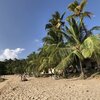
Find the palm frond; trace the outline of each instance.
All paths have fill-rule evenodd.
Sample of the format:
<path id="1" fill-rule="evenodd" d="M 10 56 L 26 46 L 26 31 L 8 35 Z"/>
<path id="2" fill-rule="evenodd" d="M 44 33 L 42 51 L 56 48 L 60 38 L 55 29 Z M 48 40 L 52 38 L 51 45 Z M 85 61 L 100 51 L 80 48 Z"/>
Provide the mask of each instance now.
<path id="1" fill-rule="evenodd" d="M 75 55 L 81 60 L 85 59 L 84 58 L 80 51 L 76 49 L 77 50 L 75 50 L 71 53 Z"/>
<path id="2" fill-rule="evenodd" d="M 50 24 L 46 24 L 45 29 L 53 28 L 52 27 L 52 25 Z"/>
<path id="3" fill-rule="evenodd" d="M 72 53 L 71 53 L 66 57 L 57 65 L 56 69 L 58 70 L 62 70 L 69 66 L 73 60 Z"/>
<path id="4" fill-rule="evenodd" d="M 62 14 L 60 19 L 63 20 L 64 16 L 66 13 L 65 12 Z"/>
<path id="5" fill-rule="evenodd" d="M 74 18 L 72 18 L 72 25 L 73 29 L 76 34 L 77 40 L 79 36 L 80 35 L 80 31 L 79 30 L 78 25 Z"/>
<path id="6" fill-rule="evenodd" d="M 47 37 L 49 36 L 45 37 L 41 40 L 45 43 L 48 44 L 53 44 L 55 42 L 53 38 L 51 37 Z"/>
<path id="7" fill-rule="evenodd" d="M 48 66 L 48 58 L 44 58 L 42 63 L 41 64 L 38 69 L 40 72 L 44 69 L 48 68 L 49 64 Z"/>
<path id="8" fill-rule="evenodd" d="M 82 1 L 80 4 L 82 12 L 84 8 L 87 3 L 87 0 L 82 0 Z"/>
<path id="9" fill-rule="evenodd" d="M 60 19 L 60 14 L 57 10 L 55 13 L 55 14 L 52 15 L 52 16 L 55 20 Z"/>
<path id="10" fill-rule="evenodd" d="M 68 8 L 69 10 L 74 12 L 75 9 L 79 4 L 77 0 L 74 1 L 74 2 L 68 5 Z"/>
<path id="11" fill-rule="evenodd" d="M 74 14 L 71 15 L 66 18 L 67 22 L 68 21 L 73 18 L 78 17 Z"/>
<path id="12" fill-rule="evenodd" d="M 94 15 L 90 12 L 84 11 L 86 12 L 81 13 L 81 16 L 84 17 L 82 18 L 87 17 L 91 19 L 91 15 Z"/>
<path id="13" fill-rule="evenodd" d="M 100 26 L 94 26 L 94 27 L 90 29 L 90 31 L 99 30 L 100 30 Z"/>
<path id="14" fill-rule="evenodd" d="M 92 35 L 93 36 L 90 36 L 86 39 L 85 40 L 82 45 L 81 47 L 82 49 L 82 54 L 84 57 L 85 58 L 89 58 L 93 55 L 94 51 L 96 53 L 97 52 L 98 54 L 100 50 L 99 46 L 100 48 L 100 38 L 99 40 L 96 36 Z"/>

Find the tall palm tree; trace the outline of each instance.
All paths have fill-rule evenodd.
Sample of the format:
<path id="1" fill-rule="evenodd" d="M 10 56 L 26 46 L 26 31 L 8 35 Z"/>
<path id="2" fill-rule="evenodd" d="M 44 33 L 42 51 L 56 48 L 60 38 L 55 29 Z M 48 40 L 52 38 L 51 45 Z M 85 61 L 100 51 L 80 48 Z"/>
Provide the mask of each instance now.
<path id="1" fill-rule="evenodd" d="M 49 29 L 53 29 L 51 30 L 56 31 L 62 28 L 63 25 L 64 27 L 64 24 L 63 19 L 65 14 L 64 12 L 61 16 L 60 14 L 57 10 L 54 15 L 53 13 L 51 20 L 50 18 L 48 25 L 47 23 L 45 28 L 49 30 Z"/>
<path id="2" fill-rule="evenodd" d="M 51 20 L 50 18 L 48 25 L 47 23 L 45 28 L 47 31 L 47 36 L 43 38 L 43 42 L 47 44 L 58 44 L 59 42 L 63 42 L 63 34 L 60 32 L 63 30 L 64 24 L 63 18 L 65 14 L 64 12 L 61 16 L 59 12 L 55 12 L 55 14 L 53 14 Z"/>
<path id="3" fill-rule="evenodd" d="M 74 13 L 70 16 L 68 18 L 76 17 L 80 17 L 82 20 L 84 17 L 88 17 L 91 18 L 92 13 L 87 11 L 84 11 L 84 9 L 87 3 L 87 0 L 82 0 L 80 3 L 76 0 L 74 2 L 68 5 L 68 9 Z"/>
<path id="4" fill-rule="evenodd" d="M 87 3 L 87 0 L 82 0 L 80 3 L 76 0 L 75 0 L 73 3 L 69 4 L 68 9 L 73 12 L 73 14 L 67 17 L 67 21 L 68 20 L 71 18 L 79 18 L 80 20 L 80 26 L 81 24 L 83 31 L 84 29 L 84 33 L 87 34 L 84 36 L 88 37 L 88 35 L 89 35 L 86 27 L 83 21 L 84 18 L 87 17 L 91 18 L 91 15 L 94 15 L 90 12 L 86 11 L 84 11 L 84 9 Z"/>
<path id="5" fill-rule="evenodd" d="M 63 30 L 64 25 L 63 18 L 65 14 L 64 12 L 61 16 L 59 12 L 55 12 L 55 14 L 53 14 L 51 19 L 50 19 L 48 24 L 46 24 L 46 27 L 45 27 L 47 31 L 47 36 L 43 38 L 44 45 L 39 54 L 41 59 L 40 61 L 42 62 L 40 66 L 39 67 L 40 72 L 42 69 L 51 68 L 52 66 L 52 68 L 56 66 L 59 60 L 54 61 L 56 62 L 53 61 L 51 56 L 49 55 L 51 55 L 53 51 L 55 51 L 59 44 L 62 44 L 63 47 L 64 43 L 63 36 L 64 36 L 62 32 Z"/>

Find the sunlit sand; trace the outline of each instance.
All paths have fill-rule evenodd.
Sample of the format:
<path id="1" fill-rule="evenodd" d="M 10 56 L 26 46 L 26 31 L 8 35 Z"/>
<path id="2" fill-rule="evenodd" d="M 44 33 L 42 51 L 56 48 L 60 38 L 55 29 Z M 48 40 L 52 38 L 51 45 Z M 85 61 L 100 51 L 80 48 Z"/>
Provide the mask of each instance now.
<path id="1" fill-rule="evenodd" d="M 20 76 L 16 76 L 15 75 L 11 76 L 5 76 L 5 77 L 7 80 L 3 82 L 0 83 L 0 100 L 100 100 L 100 88 L 99 90 L 100 84 L 100 80 L 98 79 L 93 79 L 81 80 L 69 79 L 65 79 L 55 80 L 50 77 L 48 78 L 36 78 L 32 77 L 28 78 L 28 81 L 23 82 L 20 80 Z"/>

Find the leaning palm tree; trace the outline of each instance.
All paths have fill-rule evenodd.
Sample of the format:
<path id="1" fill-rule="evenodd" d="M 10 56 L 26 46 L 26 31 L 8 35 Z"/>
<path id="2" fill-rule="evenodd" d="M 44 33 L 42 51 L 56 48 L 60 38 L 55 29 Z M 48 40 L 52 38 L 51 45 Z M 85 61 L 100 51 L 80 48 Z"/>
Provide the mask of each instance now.
<path id="1" fill-rule="evenodd" d="M 44 70 L 48 70 L 47 69 L 55 67 L 55 64 L 57 64 L 56 60 L 54 63 L 54 61 L 50 61 L 52 60 L 50 55 L 51 55 L 52 52 L 56 49 L 57 45 L 56 44 L 52 44 L 50 45 L 44 45 L 40 52 L 39 53 L 40 63 L 40 67 L 39 65 L 38 69 L 40 72 Z M 57 61 L 59 61 L 58 59 Z"/>
<path id="2" fill-rule="evenodd" d="M 60 42 L 63 46 L 64 44 L 63 36 L 64 36 L 62 32 L 64 24 L 63 19 L 63 18 L 65 14 L 64 12 L 61 16 L 59 12 L 55 12 L 55 14 L 53 14 L 51 19 L 50 19 L 48 24 L 46 24 L 46 27 L 45 27 L 47 31 L 47 36 L 43 38 L 44 45 L 39 54 L 41 59 L 40 61 L 41 63 L 39 67 L 39 70 L 42 71 L 44 69 L 51 68 L 52 66 L 52 68 L 56 66 L 59 60 L 54 61 L 56 62 L 52 61 L 52 59 L 50 58 L 53 58 L 49 55 L 51 55 L 53 51 L 55 51 L 57 47 L 59 44 Z"/>
<path id="3" fill-rule="evenodd" d="M 78 60 L 78 61 L 81 71 L 81 75 L 83 78 L 84 74 L 83 68 L 82 66 L 82 62 L 85 60 L 83 59 L 90 58 L 93 56 L 98 56 L 99 58 L 99 52 L 100 48 L 99 47 L 100 43 L 100 39 L 97 38 L 93 35 L 91 35 L 86 38 L 85 37 L 83 32 L 80 27 L 80 23 L 79 25 L 74 18 L 71 18 L 70 21 L 68 21 L 70 25 L 69 26 L 71 27 L 67 27 L 66 25 L 66 29 L 67 33 L 66 34 L 68 38 L 68 42 L 65 48 L 68 52 L 69 51 L 68 55 L 62 59 L 60 63 L 58 64 L 57 69 L 65 69 L 63 68 L 67 67 L 73 63 L 76 57 Z"/>

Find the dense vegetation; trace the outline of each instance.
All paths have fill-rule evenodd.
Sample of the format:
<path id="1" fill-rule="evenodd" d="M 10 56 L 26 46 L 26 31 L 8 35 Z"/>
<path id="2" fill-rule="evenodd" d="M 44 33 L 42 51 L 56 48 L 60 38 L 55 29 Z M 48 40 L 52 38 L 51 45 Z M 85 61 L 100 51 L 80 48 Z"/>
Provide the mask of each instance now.
<path id="1" fill-rule="evenodd" d="M 25 59 L 21 60 L 15 59 L 14 60 L 8 59 L 10 60 L 6 60 L 2 62 L 0 62 L 0 75 L 14 74 L 23 74 L 25 71 L 27 67 L 27 63 Z"/>
<path id="2" fill-rule="evenodd" d="M 64 77 L 76 76 L 77 75 L 83 77 L 86 75 L 88 75 L 87 76 L 100 71 L 100 34 L 97 35 L 93 33 L 95 29 L 96 30 L 99 30 L 100 28 L 99 26 L 95 26 L 90 29 L 87 29 L 86 25 L 84 20 L 86 17 L 91 18 L 93 14 L 90 12 L 84 10 L 86 3 L 87 5 L 87 0 L 82 0 L 79 4 L 79 2 L 75 0 L 73 3 L 69 4 L 68 8 L 72 13 L 71 15 L 67 16 L 66 21 L 66 23 L 64 20 L 65 14 L 64 12 L 61 16 L 59 12 L 55 12 L 52 16 L 52 17 L 46 25 L 45 28 L 47 32 L 47 34 L 43 39 L 43 47 L 41 48 L 39 48 L 38 52 L 34 52 L 27 57 L 27 59 L 19 60 L 18 59 L 12 60 L 6 60 L 2 62 L 0 62 L 0 74 L 20 74 L 27 73 L 30 75 L 32 75 L 39 76 L 41 72 L 49 73 L 48 72 L 48 70 L 50 70 L 54 69 L 54 73 L 51 70 L 51 73 L 55 74 L 59 74 Z M 59 72 L 60 70 L 60 74 Z"/>

